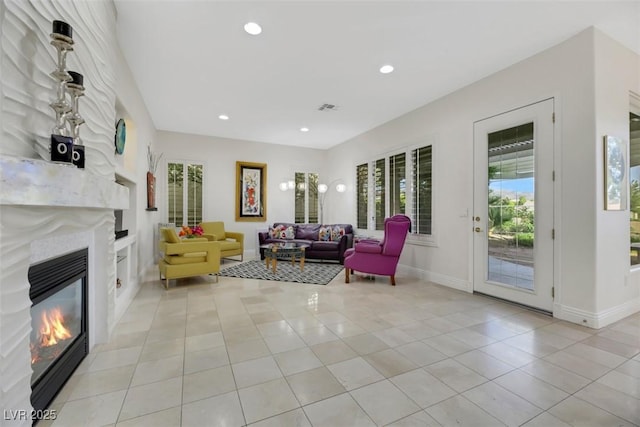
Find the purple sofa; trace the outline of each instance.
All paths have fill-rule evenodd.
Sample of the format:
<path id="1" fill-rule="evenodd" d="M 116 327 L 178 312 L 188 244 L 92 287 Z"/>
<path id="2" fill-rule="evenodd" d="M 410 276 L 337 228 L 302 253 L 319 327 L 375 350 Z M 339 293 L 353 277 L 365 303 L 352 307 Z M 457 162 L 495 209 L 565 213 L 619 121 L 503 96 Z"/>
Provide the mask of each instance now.
<path id="1" fill-rule="evenodd" d="M 311 246 L 305 250 L 305 259 L 335 260 L 342 264 L 344 260 L 344 255 L 345 251 L 353 246 L 353 229 L 351 224 L 308 224 L 274 223 L 267 232 L 259 232 L 259 244 L 264 245 L 270 243 L 285 243 L 290 242 L 305 243 Z M 261 259 L 264 259 L 264 249 L 260 248 L 260 253 Z"/>

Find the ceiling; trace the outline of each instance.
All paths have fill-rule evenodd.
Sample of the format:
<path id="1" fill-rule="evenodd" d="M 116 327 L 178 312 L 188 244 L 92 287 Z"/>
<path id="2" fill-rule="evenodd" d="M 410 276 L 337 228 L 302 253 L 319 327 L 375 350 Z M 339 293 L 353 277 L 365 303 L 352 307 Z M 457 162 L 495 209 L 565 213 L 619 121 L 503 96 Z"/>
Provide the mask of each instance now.
<path id="1" fill-rule="evenodd" d="M 640 55 L 640 1 L 501 1 L 495 2 L 477 1 L 265 1 L 115 0 L 120 44 L 156 128 L 169 131 L 324 149 L 334 146 L 563 41 L 590 26 L 595 26 Z M 242 28 L 249 20 L 259 23 L 264 30 L 258 37 L 247 34 Z M 396 67 L 393 73 L 381 74 L 378 69 L 386 63 Z M 318 110 L 322 104 L 336 105 L 335 109 Z M 226 122 L 217 118 L 222 114 L 230 116 Z"/>

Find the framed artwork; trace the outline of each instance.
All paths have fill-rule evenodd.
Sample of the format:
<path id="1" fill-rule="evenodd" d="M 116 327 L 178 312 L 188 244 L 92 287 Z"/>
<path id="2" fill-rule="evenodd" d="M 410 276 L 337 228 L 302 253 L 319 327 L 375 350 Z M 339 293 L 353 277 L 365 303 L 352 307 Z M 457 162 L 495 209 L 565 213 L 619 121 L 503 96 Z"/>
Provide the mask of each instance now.
<path id="1" fill-rule="evenodd" d="M 266 183 L 267 165 L 262 163 L 255 163 L 236 161 L 236 221 L 266 221 Z"/>
<path id="2" fill-rule="evenodd" d="M 627 192 L 628 188 L 627 179 L 627 170 L 628 166 L 627 157 L 627 149 L 625 141 L 620 138 L 612 136 L 604 136 L 604 175 L 605 179 L 604 186 L 604 206 L 605 210 L 626 210 L 627 204 Z"/>

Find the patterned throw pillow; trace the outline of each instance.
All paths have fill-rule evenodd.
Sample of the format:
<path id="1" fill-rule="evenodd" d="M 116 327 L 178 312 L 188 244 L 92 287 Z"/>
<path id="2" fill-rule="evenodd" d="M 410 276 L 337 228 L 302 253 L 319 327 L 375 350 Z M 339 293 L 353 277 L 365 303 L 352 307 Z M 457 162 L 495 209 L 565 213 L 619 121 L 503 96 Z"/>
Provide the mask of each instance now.
<path id="1" fill-rule="evenodd" d="M 342 237 L 345 233 L 345 229 L 339 226 L 334 226 L 331 230 L 331 236 L 330 240 L 333 241 L 340 241 Z"/>
<path id="2" fill-rule="evenodd" d="M 277 239 L 281 237 L 280 236 L 282 231 L 282 226 L 280 225 L 276 227 L 269 227 L 269 237 L 273 239 Z"/>
<path id="3" fill-rule="evenodd" d="M 319 241 L 330 241 L 331 239 L 331 228 L 329 227 L 321 227 L 319 231 Z"/>
<path id="4" fill-rule="evenodd" d="M 295 237 L 295 231 L 292 225 L 288 227 L 283 229 L 281 233 L 281 238 L 286 239 L 294 239 Z"/>

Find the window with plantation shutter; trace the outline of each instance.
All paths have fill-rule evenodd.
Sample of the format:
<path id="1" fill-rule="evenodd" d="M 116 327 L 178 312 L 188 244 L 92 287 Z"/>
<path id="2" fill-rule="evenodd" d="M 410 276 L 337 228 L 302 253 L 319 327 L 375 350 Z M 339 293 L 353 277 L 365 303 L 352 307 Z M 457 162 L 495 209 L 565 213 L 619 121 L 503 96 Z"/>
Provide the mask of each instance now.
<path id="1" fill-rule="evenodd" d="M 194 226 L 202 222 L 203 214 L 202 208 L 203 182 L 203 165 L 194 163 L 184 162 L 169 162 L 167 165 L 167 192 L 168 222 L 173 223 L 177 226 L 185 225 Z"/>
<path id="2" fill-rule="evenodd" d="M 389 215 L 405 214 L 406 194 L 406 153 L 402 153 L 389 157 Z"/>
<path id="3" fill-rule="evenodd" d="M 318 197 L 318 173 L 295 172 L 295 186 L 294 190 L 295 196 L 295 223 L 318 223 L 318 206 L 319 202 Z"/>
<path id="4" fill-rule="evenodd" d="M 432 146 L 426 146 L 418 149 L 412 150 L 412 178 L 413 184 L 411 220 L 412 218 L 412 232 L 418 234 L 431 234 L 432 224 Z"/>
<path id="5" fill-rule="evenodd" d="M 364 163 L 356 167 L 356 177 L 357 199 L 357 228 L 362 229 L 368 229 L 368 164 Z"/>
<path id="6" fill-rule="evenodd" d="M 375 230 L 384 230 L 384 223 L 386 208 L 386 202 L 385 198 L 386 194 L 385 163 L 385 159 L 380 159 L 375 162 L 374 176 L 375 194 L 374 202 L 375 204 Z"/>

